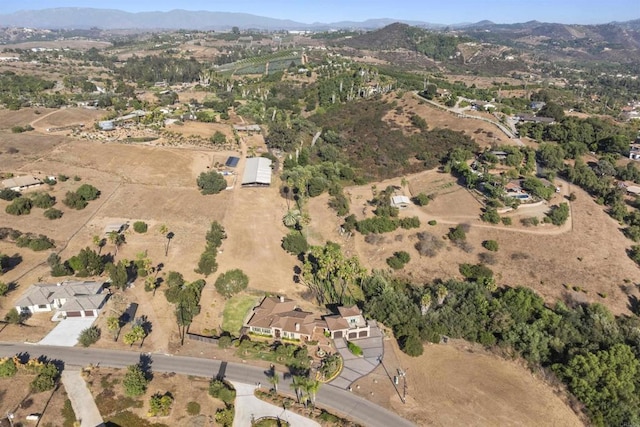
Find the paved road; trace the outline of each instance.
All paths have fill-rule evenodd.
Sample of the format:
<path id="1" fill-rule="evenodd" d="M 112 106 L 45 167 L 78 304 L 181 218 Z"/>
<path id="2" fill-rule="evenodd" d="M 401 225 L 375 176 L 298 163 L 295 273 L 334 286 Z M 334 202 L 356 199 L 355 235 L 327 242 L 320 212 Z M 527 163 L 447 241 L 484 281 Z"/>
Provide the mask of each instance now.
<path id="1" fill-rule="evenodd" d="M 32 357 L 44 356 L 53 360 L 59 360 L 70 366 L 86 366 L 90 364 L 119 368 L 123 368 L 139 362 L 141 357 L 147 356 L 151 357 L 151 369 L 156 372 L 174 372 L 179 374 L 206 377 L 224 376 L 229 381 L 251 384 L 259 382 L 267 383 L 266 371 L 261 368 L 244 364 L 225 362 L 217 360 L 161 354 L 152 354 L 127 351 L 70 347 L 45 346 L 14 343 L 0 343 L 0 357 L 12 356 L 18 353 L 27 353 Z M 410 422 L 379 406 L 347 391 L 328 384 L 321 387 L 317 395 L 317 403 L 346 415 L 366 426 L 394 427 L 413 426 Z M 284 392 L 290 392 L 290 379 L 282 379 L 278 388 Z"/>

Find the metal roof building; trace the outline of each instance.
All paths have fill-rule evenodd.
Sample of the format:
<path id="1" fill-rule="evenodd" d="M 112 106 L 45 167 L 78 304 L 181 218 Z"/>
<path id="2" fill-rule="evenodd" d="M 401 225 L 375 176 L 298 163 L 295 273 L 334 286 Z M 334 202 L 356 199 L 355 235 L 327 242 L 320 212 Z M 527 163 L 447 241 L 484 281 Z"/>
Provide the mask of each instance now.
<path id="1" fill-rule="evenodd" d="M 271 168 L 272 162 L 270 159 L 262 157 L 255 157 L 247 159 L 242 181 L 242 186 L 270 186 L 272 170 Z"/>
<path id="2" fill-rule="evenodd" d="M 42 181 L 36 177 L 30 176 L 21 176 L 17 177 L 9 178 L 2 181 L 2 186 L 5 188 L 9 188 L 15 191 L 18 191 L 42 185 Z"/>

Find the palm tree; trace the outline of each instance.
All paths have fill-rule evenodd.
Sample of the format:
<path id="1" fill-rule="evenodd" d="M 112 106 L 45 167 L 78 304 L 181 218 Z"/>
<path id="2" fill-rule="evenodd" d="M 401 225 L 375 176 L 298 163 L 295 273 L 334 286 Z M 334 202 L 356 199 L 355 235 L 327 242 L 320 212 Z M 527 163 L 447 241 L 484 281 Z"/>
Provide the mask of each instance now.
<path id="1" fill-rule="evenodd" d="M 97 235 L 94 235 L 93 238 L 93 244 L 98 247 L 99 251 L 98 254 L 100 255 L 102 247 L 105 245 L 105 239 Z"/>
<path id="2" fill-rule="evenodd" d="M 115 231 L 113 231 L 108 233 L 108 237 L 110 242 L 115 245 L 115 255 L 117 255 L 119 247 L 124 243 L 125 243 L 125 239 L 124 235 Z"/>
<path id="3" fill-rule="evenodd" d="M 315 407 L 315 401 L 316 395 L 319 389 L 321 384 L 319 380 L 313 379 L 308 379 L 305 383 L 305 388 L 304 386 L 305 391 L 310 398 L 312 403 L 312 406 Z"/>
<path id="4" fill-rule="evenodd" d="M 293 228 L 297 226 L 299 223 L 301 219 L 301 214 L 299 210 L 295 209 L 291 210 L 288 210 L 284 217 L 283 218 L 283 222 L 285 226 L 289 228 Z"/>
<path id="5" fill-rule="evenodd" d="M 422 315 L 426 315 L 430 307 L 432 302 L 432 298 L 431 294 L 428 292 L 421 297 L 421 313 Z"/>
<path id="6" fill-rule="evenodd" d="M 118 318 L 114 316 L 109 316 L 107 319 L 107 329 L 113 333 L 114 337 L 114 341 L 117 341 L 119 333 L 120 327 L 120 322 Z"/>
<path id="7" fill-rule="evenodd" d="M 439 285 L 436 290 L 437 298 L 438 305 L 442 305 L 444 301 L 448 294 L 448 292 L 447 288 L 443 285 Z"/>
<path id="8" fill-rule="evenodd" d="M 304 389 L 307 378 L 302 376 L 293 376 L 292 379 L 291 387 L 294 391 L 296 395 L 297 401 L 297 403 L 300 403 L 302 392 L 303 388 Z"/>
<path id="9" fill-rule="evenodd" d="M 277 389 L 279 382 L 279 376 L 277 371 L 273 368 L 268 378 L 269 383 L 273 385 L 274 392 L 277 393 Z"/>

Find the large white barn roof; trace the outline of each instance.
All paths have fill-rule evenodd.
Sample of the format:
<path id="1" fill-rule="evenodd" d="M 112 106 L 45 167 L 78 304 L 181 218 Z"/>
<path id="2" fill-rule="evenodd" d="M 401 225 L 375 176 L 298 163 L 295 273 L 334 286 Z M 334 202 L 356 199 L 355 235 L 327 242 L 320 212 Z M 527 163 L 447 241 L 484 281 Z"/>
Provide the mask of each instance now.
<path id="1" fill-rule="evenodd" d="M 262 157 L 254 157 L 247 159 L 242 181 L 242 185 L 270 185 L 272 172 L 271 167 L 272 162 L 270 159 Z"/>

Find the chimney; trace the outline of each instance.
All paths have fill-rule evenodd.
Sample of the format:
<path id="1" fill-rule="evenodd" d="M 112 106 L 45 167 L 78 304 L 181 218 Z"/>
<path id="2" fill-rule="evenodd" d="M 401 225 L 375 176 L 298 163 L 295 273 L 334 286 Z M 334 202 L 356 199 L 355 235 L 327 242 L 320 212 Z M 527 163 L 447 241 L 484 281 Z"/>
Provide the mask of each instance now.
<path id="1" fill-rule="evenodd" d="M 295 331 L 298 332 L 300 331 L 300 325 L 299 323 L 295 323 Z"/>
<path id="2" fill-rule="evenodd" d="M 284 303 L 285 301 L 285 297 L 283 296 L 279 296 L 279 299 L 281 303 Z"/>

